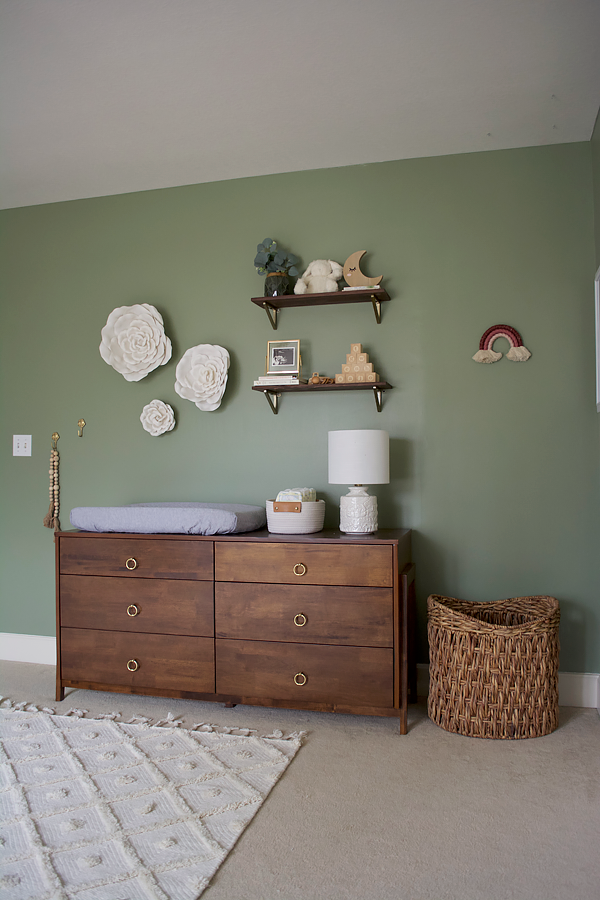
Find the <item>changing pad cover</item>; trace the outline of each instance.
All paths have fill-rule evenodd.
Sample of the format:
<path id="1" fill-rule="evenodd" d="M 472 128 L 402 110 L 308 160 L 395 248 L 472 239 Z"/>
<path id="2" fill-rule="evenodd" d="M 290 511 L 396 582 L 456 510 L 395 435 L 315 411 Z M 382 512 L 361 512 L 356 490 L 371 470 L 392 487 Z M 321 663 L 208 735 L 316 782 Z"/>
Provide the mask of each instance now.
<path id="1" fill-rule="evenodd" d="M 205 535 L 243 533 L 262 528 L 266 525 L 266 511 L 264 507 L 240 504 L 227 504 L 203 502 L 157 502 L 153 503 L 139 503 L 113 507 L 80 507 L 72 509 L 70 515 L 71 524 L 80 530 L 94 532 L 136 533 L 195 534 Z"/>

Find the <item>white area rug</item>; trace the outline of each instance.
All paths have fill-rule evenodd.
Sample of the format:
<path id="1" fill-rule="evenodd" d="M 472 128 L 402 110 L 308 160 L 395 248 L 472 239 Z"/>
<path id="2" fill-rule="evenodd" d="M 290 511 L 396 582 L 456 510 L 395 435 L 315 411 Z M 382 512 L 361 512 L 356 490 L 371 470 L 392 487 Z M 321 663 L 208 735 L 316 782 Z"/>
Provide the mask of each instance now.
<path id="1" fill-rule="evenodd" d="M 280 732 L 260 738 L 249 729 L 223 729 L 202 722 L 185 730 L 173 716 L 152 726 L 138 717 L 125 724 L 117 713 L 86 720 L 84 710 L 72 710 L 66 716 L 5 700 L 0 712 L 0 899 L 9 900 L 194 900 L 199 896 L 299 749 L 303 732 L 285 736 Z"/>

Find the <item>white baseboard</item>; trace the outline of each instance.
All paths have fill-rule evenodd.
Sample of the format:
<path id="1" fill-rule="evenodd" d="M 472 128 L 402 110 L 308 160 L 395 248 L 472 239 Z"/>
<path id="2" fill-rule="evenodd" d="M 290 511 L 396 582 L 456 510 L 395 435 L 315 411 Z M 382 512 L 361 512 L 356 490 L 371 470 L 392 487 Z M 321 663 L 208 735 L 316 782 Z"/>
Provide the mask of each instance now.
<path id="1" fill-rule="evenodd" d="M 559 672 L 559 705 L 589 708 L 596 708 L 600 714 L 600 675 L 592 673 L 579 673 Z M 429 668 L 427 664 L 417 664 L 417 690 L 418 696 L 427 696 L 429 683 Z"/>
<path id="2" fill-rule="evenodd" d="M 0 633 L 0 659 L 11 661 L 56 665 L 56 641 L 55 637 L 22 634 Z"/>
<path id="3" fill-rule="evenodd" d="M 56 665 L 56 637 L 22 634 L 0 633 L 0 660 Z M 600 675 L 592 673 L 579 673 L 559 672 L 559 705 L 592 708 L 597 708 L 600 714 Z M 429 668 L 427 664 L 417 664 L 417 692 L 419 696 L 427 696 L 429 680 Z"/>
<path id="4" fill-rule="evenodd" d="M 600 674 L 559 672 L 559 705 L 566 706 L 575 706 L 593 708 L 597 708 L 600 714 Z"/>

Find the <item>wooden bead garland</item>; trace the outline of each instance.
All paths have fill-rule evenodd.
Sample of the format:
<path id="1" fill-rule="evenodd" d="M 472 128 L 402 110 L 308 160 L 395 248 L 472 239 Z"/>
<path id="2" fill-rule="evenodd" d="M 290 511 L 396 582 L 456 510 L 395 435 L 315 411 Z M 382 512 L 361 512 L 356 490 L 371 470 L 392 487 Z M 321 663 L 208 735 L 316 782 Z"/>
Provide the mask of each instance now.
<path id="1" fill-rule="evenodd" d="M 53 528 L 55 531 L 60 530 L 59 513 L 60 504 L 59 497 L 59 454 L 55 444 L 58 439 L 58 435 L 52 437 L 53 443 L 50 456 L 49 481 L 49 509 L 43 520 L 44 527 Z"/>

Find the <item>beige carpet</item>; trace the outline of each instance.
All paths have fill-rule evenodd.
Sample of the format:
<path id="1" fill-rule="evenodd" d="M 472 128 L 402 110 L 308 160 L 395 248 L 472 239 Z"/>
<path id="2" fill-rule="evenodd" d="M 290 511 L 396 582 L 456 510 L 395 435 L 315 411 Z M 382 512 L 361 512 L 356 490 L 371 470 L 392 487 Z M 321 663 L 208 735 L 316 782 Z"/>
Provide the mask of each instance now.
<path id="1" fill-rule="evenodd" d="M 561 708 L 559 730 L 545 737 L 515 742 L 485 741 L 447 734 L 428 720 L 423 703 L 409 709 L 409 735 L 400 738 L 396 720 L 245 707 L 225 708 L 212 704 L 80 691 L 69 691 L 62 704 L 54 704 L 54 671 L 52 667 L 15 663 L 0 663 L 0 692 L 17 700 L 27 698 L 65 713 L 71 707 L 87 708 L 92 715 L 118 709 L 124 717 L 139 714 L 162 719 L 170 712 L 191 725 L 199 721 L 254 728 L 260 733 L 308 731 L 303 748 L 220 867 L 202 900 L 570 900 L 597 900 L 600 895 L 600 718 L 595 710 Z"/>

